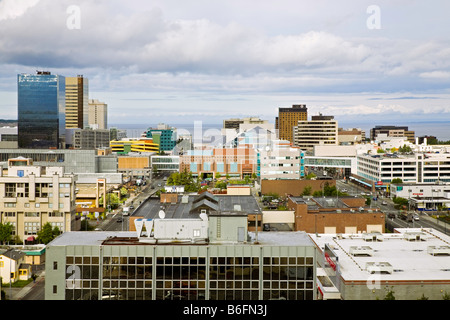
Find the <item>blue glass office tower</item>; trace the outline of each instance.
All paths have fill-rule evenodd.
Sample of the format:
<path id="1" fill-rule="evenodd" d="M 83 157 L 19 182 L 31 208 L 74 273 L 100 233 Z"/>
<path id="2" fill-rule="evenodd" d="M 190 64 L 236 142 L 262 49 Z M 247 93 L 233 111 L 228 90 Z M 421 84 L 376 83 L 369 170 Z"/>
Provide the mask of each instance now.
<path id="1" fill-rule="evenodd" d="M 43 149 L 61 149 L 65 147 L 65 77 L 57 75 L 53 75 L 49 72 L 43 71 L 39 71 L 35 74 L 18 74 L 18 144 L 19 148 Z"/>

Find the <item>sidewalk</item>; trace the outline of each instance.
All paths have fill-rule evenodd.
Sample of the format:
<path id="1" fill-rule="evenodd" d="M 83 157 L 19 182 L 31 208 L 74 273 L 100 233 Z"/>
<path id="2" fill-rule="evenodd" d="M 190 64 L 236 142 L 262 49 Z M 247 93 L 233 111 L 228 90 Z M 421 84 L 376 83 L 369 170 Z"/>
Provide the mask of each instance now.
<path id="1" fill-rule="evenodd" d="M 38 274 L 35 282 L 31 282 L 25 286 L 21 288 L 13 287 L 10 288 L 9 285 L 6 285 L 2 286 L 2 290 L 5 292 L 7 301 L 8 300 L 20 300 L 24 298 L 37 284 L 45 279 L 45 271 L 43 271 Z"/>

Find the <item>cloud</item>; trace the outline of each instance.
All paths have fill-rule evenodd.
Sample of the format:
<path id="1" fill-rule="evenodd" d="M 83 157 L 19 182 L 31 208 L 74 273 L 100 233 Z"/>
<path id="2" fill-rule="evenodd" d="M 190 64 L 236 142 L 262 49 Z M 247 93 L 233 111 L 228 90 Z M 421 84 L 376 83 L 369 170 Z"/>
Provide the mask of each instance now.
<path id="1" fill-rule="evenodd" d="M 13 0 L 4 0 L 0 2 L 0 21 L 8 19 L 15 19 L 23 15 L 29 8 L 33 7 L 39 3 L 39 0 L 19 0 L 21 1 Z"/>

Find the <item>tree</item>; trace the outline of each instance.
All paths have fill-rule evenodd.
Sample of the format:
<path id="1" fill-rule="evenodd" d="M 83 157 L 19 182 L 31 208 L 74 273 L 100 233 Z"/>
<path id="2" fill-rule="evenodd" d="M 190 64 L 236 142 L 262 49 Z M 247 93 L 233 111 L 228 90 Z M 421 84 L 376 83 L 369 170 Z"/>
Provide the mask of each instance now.
<path id="1" fill-rule="evenodd" d="M 217 178 L 215 179 L 220 179 L 222 177 L 220 173 L 218 171 L 215 176 Z"/>
<path id="2" fill-rule="evenodd" d="M 10 223 L 8 222 L 4 224 L 0 223 L 0 243 L 3 244 L 10 242 L 12 239 L 12 233 L 14 229 L 13 225 Z"/>
<path id="3" fill-rule="evenodd" d="M 392 288 L 389 290 L 388 290 L 384 299 L 385 300 L 395 300 L 394 291 L 393 292 Z"/>
<path id="4" fill-rule="evenodd" d="M 112 209 L 116 209 L 119 205 L 119 199 L 117 195 L 112 193 L 108 193 L 106 196 L 106 204 L 111 206 Z M 103 196 L 99 199 L 99 205 L 103 205 L 104 201 Z"/>
<path id="5" fill-rule="evenodd" d="M 120 189 L 120 193 L 121 197 L 127 196 L 128 195 L 128 191 L 127 188 L 123 187 Z"/>
<path id="6" fill-rule="evenodd" d="M 400 178 L 395 178 L 391 180 L 391 184 L 399 184 L 403 183 L 402 179 Z"/>
<path id="7" fill-rule="evenodd" d="M 51 224 L 47 222 L 43 227 L 37 234 L 38 240 L 40 243 L 47 244 L 53 240 L 59 233 L 59 228 L 57 232 L 56 230 L 52 228 Z"/>
<path id="8" fill-rule="evenodd" d="M 310 186 L 305 186 L 305 187 L 302 193 L 302 196 L 310 196 L 312 192 L 312 187 Z"/>

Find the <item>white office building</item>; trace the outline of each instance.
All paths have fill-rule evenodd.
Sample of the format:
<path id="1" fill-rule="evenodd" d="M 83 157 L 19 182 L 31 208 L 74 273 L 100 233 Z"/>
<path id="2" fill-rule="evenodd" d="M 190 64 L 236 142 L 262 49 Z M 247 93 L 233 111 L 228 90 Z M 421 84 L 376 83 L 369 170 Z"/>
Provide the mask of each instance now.
<path id="1" fill-rule="evenodd" d="M 396 178 L 400 178 L 403 182 L 410 183 L 425 183 L 450 182 L 450 154 L 416 153 L 411 155 L 379 154 L 372 155 L 368 154 L 358 156 L 358 174 L 359 176 L 379 184 L 387 184 Z"/>

